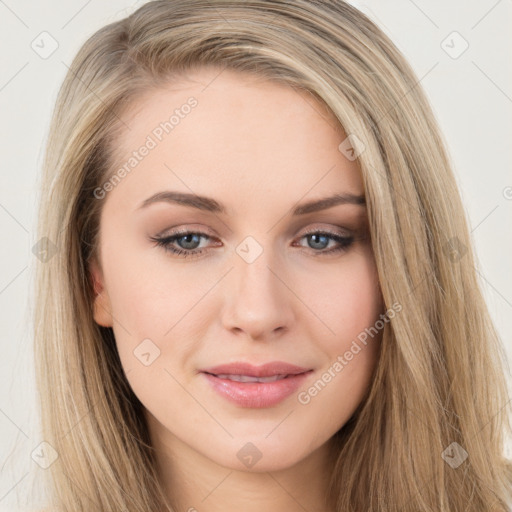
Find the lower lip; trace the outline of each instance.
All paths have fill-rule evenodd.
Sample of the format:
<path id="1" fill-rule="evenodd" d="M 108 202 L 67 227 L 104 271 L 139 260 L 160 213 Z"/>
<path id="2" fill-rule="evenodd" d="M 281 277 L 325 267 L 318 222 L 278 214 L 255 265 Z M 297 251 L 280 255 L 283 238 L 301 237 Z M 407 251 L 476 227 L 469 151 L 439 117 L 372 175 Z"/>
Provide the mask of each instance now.
<path id="1" fill-rule="evenodd" d="M 242 407 L 253 408 L 264 408 L 271 407 L 278 404 L 297 390 L 303 383 L 311 371 L 291 376 L 272 382 L 263 383 L 261 382 L 245 383 L 219 378 L 211 374 L 202 373 L 212 386 L 215 391 L 232 402 Z"/>

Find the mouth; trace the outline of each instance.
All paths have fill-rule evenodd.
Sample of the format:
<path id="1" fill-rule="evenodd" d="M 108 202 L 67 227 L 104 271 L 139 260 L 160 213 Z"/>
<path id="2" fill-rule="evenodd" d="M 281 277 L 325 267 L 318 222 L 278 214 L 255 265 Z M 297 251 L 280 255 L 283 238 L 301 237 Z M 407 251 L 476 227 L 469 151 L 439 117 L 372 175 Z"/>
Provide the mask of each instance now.
<path id="1" fill-rule="evenodd" d="M 304 367 L 281 361 L 274 361 L 257 366 L 246 362 L 237 362 L 219 365 L 201 370 L 199 371 L 219 376 L 227 376 L 231 377 L 238 376 L 256 378 L 261 378 L 272 377 L 283 378 L 287 376 L 300 374 L 312 370 L 309 368 Z"/>
<path id="2" fill-rule="evenodd" d="M 200 371 L 215 392 L 224 398 L 240 407 L 249 408 L 265 408 L 276 406 L 296 391 L 314 370 L 280 362 L 276 362 L 257 367 L 243 363 L 236 363 L 216 367 Z"/>
<path id="3" fill-rule="evenodd" d="M 213 374 L 206 372 L 204 372 L 220 379 L 225 379 L 230 380 L 235 382 L 250 383 L 264 383 L 273 382 L 287 378 L 296 375 L 301 375 L 299 374 L 291 374 L 277 375 L 265 377 L 257 377 L 249 375 L 225 374 Z"/>

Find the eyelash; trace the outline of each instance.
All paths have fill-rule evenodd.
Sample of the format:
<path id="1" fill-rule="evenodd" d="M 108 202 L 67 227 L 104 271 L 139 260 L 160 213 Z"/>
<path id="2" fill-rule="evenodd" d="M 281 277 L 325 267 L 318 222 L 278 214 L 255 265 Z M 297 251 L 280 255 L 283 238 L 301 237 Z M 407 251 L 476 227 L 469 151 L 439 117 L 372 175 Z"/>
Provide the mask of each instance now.
<path id="1" fill-rule="evenodd" d="M 190 235 L 198 235 L 208 239 L 213 238 L 205 233 L 193 231 L 181 231 L 170 236 L 160 237 L 149 237 L 157 246 L 161 247 L 166 251 L 178 256 L 187 257 L 201 255 L 207 249 L 193 250 L 177 249 L 171 246 L 177 239 Z M 344 236 L 326 231 L 317 230 L 306 233 L 300 239 L 310 236 L 315 235 L 325 236 L 339 243 L 339 246 L 328 250 L 317 250 L 311 249 L 315 254 L 317 256 L 338 253 L 346 250 L 351 246 L 354 241 L 354 236 Z"/>

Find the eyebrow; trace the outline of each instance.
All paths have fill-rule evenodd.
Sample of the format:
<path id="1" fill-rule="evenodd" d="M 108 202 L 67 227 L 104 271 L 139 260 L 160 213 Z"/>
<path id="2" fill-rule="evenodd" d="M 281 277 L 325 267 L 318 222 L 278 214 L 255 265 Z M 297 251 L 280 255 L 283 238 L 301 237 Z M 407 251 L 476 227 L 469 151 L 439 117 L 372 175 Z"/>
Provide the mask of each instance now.
<path id="1" fill-rule="evenodd" d="M 155 194 L 144 200 L 137 209 L 145 208 L 152 204 L 159 202 L 164 202 L 178 204 L 213 213 L 225 214 L 226 210 L 224 206 L 213 198 L 187 193 L 171 191 L 163 191 Z M 292 215 L 296 216 L 315 212 L 329 208 L 338 205 L 348 204 L 365 206 L 366 202 L 364 196 L 348 193 L 341 193 L 328 197 L 309 201 L 301 204 L 292 209 Z"/>

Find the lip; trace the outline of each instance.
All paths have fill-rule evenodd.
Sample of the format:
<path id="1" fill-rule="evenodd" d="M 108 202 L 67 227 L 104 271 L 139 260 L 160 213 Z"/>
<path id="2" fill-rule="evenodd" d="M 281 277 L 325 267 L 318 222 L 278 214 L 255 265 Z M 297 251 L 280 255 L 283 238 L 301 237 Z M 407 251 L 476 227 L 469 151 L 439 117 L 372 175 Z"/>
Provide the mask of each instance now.
<path id="1" fill-rule="evenodd" d="M 238 375 L 245 375 L 257 377 L 267 377 L 277 375 L 294 375 L 306 372 L 310 370 L 309 368 L 305 368 L 281 361 L 274 361 L 259 366 L 255 366 L 249 363 L 243 362 L 235 362 L 233 363 L 220 365 L 200 370 L 202 372 L 217 375 L 223 374 Z"/>
<path id="2" fill-rule="evenodd" d="M 201 373 L 216 392 L 231 402 L 241 407 L 250 408 L 267 408 L 277 405 L 297 390 L 304 382 L 313 370 L 282 362 L 278 361 L 258 366 L 254 366 L 248 363 L 232 363 L 201 370 Z M 261 377 L 284 376 L 271 382 L 239 382 L 217 376 L 217 375 L 243 375 L 255 377 Z"/>

